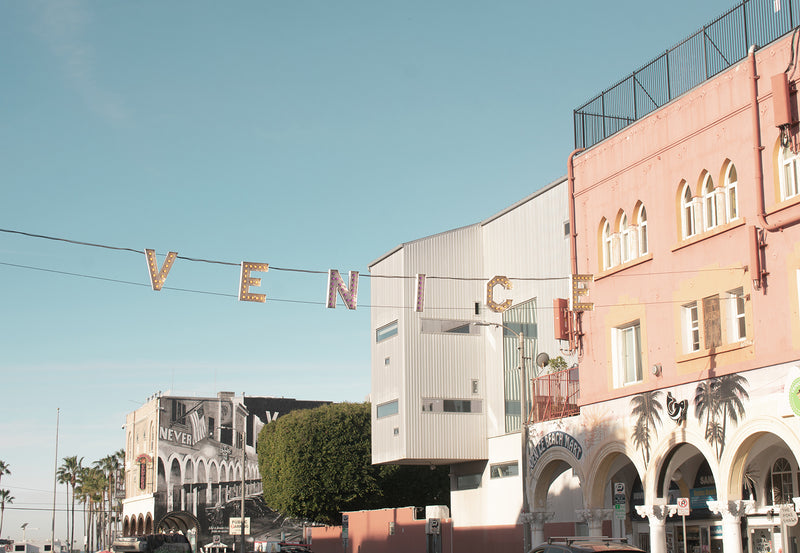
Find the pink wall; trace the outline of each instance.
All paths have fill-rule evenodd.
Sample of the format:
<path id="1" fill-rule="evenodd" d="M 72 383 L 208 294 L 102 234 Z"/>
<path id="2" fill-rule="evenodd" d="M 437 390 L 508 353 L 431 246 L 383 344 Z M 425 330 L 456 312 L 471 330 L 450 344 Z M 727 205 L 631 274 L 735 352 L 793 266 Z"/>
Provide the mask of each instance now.
<path id="1" fill-rule="evenodd" d="M 343 549 L 340 527 L 320 527 L 310 528 L 312 542 L 311 546 L 314 553 L 426 553 L 425 520 L 414 520 L 414 507 L 345 513 L 348 517 L 349 537 L 347 549 Z M 453 527 L 452 519 L 442 519 L 441 526 L 442 553 L 520 553 L 522 546 L 522 526 Z M 575 523 L 547 523 L 544 529 L 545 537 L 576 535 Z M 605 521 L 603 530 L 607 536 L 611 531 L 610 521 Z M 394 522 L 395 534 L 389 535 L 389 522 Z"/>
<path id="2" fill-rule="evenodd" d="M 583 314 L 584 355 L 581 361 L 581 402 L 587 404 L 695 380 L 797 359 L 800 355 L 797 270 L 800 266 L 800 242 L 796 226 L 767 236 L 766 262 L 769 273 L 766 291 L 753 290 L 751 273 L 744 269 L 750 264 L 749 233 L 752 226 L 759 224 L 751 101 L 750 63 L 747 59 L 574 159 L 578 272 L 595 274 L 589 300 L 595 304 L 595 310 Z M 747 341 L 686 356 L 680 322 L 682 303 L 740 287 L 749 295 L 746 303 Z M 776 173 L 779 131 L 773 124 L 771 77 L 786 70 L 791 57 L 789 36 L 757 52 L 759 111 L 765 201 L 768 221 L 800 214 L 800 197 L 780 203 Z M 738 173 L 739 218 L 690 240 L 682 240 L 678 194 L 684 179 L 697 195 L 704 172 L 709 172 L 716 186 L 724 184 L 724 170 L 732 161 Z M 622 209 L 631 224 L 635 224 L 635 207 L 641 201 L 647 210 L 649 254 L 604 272 L 601 266 L 600 224 L 604 216 L 614 226 Z M 630 386 L 614 387 L 612 373 L 611 329 L 636 319 L 642 320 L 644 382 Z M 662 364 L 662 375 L 654 376 L 647 370 L 655 363 Z M 793 111 L 797 109 L 796 95 L 792 95 Z"/>

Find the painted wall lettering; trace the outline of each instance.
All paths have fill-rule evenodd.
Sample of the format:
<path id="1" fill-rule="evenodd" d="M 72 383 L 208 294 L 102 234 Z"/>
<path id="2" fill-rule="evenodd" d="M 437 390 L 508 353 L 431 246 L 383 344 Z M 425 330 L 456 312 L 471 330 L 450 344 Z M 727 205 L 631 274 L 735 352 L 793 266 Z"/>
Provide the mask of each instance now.
<path id="1" fill-rule="evenodd" d="M 582 457 L 582 448 L 577 439 L 562 431 L 555 431 L 547 434 L 542 437 L 536 445 L 528 444 L 529 450 L 529 462 L 530 468 L 533 468 L 541 456 L 549 449 L 553 447 L 562 447 L 568 451 L 579 461 Z"/>
<path id="2" fill-rule="evenodd" d="M 193 438 L 190 433 L 179 431 L 161 426 L 159 429 L 159 439 L 183 445 L 193 445 Z"/>

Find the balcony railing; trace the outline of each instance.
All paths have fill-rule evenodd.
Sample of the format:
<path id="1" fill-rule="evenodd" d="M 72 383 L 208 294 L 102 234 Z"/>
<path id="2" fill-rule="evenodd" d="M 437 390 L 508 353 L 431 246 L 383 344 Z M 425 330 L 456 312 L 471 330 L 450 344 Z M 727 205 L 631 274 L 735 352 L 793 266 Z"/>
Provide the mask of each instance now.
<path id="1" fill-rule="evenodd" d="M 579 414 L 579 409 L 577 404 L 579 396 L 579 382 L 577 369 L 569 369 L 554 373 L 543 375 L 532 380 L 532 401 L 530 419 L 533 423 L 546 421 Z"/>
<path id="2" fill-rule="evenodd" d="M 800 0 L 744 0 L 744 1 L 681 42 L 574 111 L 575 148 L 589 148 L 745 58 L 750 46 L 762 47 L 790 32 L 800 23 Z"/>

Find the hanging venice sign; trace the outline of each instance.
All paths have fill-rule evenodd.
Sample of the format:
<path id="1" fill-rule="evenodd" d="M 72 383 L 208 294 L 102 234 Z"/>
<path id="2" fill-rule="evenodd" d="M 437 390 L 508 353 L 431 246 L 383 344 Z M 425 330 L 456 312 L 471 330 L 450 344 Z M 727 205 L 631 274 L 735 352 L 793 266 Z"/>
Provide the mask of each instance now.
<path id="1" fill-rule="evenodd" d="M 337 269 L 329 269 L 326 295 L 326 308 L 336 308 L 337 294 L 349 310 L 357 309 L 357 299 L 359 271 L 349 271 L 347 283 Z M 250 262 L 242 261 L 240 265 L 240 274 L 238 292 L 238 301 L 266 303 L 267 295 L 258 291 L 262 283 L 262 279 L 253 273 L 268 273 L 269 263 Z M 169 251 L 164 261 L 159 267 L 154 249 L 145 249 L 145 256 L 152 289 L 157 292 L 161 290 L 174 263 L 178 256 L 177 252 Z M 498 286 L 506 290 L 512 289 L 512 284 L 509 278 L 502 276 L 495 276 L 486 283 L 486 304 L 490 310 L 500 313 L 511 307 L 513 301 L 508 298 L 501 301 L 495 297 L 495 290 Z M 415 278 L 416 282 L 416 295 L 415 310 L 421 313 L 424 309 L 426 274 L 417 274 Z M 573 299 L 586 294 L 586 283 L 592 281 L 592 275 L 573 275 L 572 279 L 580 282 L 574 286 Z M 575 300 L 572 305 L 574 310 L 591 310 L 592 304 Z"/>

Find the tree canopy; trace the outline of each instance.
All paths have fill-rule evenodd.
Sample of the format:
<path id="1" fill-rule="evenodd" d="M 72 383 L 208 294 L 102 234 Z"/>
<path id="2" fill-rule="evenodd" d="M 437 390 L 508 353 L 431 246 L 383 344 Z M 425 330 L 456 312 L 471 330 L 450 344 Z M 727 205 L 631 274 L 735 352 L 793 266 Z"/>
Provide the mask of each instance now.
<path id="1" fill-rule="evenodd" d="M 297 410 L 281 417 L 261 430 L 258 441 L 258 460 L 263 482 L 264 499 L 269 507 L 286 515 L 328 524 L 340 524 L 341 512 L 379 508 L 449 504 L 449 466 L 439 467 L 371 464 L 370 403 L 338 403 L 307 410 Z"/>

